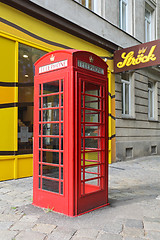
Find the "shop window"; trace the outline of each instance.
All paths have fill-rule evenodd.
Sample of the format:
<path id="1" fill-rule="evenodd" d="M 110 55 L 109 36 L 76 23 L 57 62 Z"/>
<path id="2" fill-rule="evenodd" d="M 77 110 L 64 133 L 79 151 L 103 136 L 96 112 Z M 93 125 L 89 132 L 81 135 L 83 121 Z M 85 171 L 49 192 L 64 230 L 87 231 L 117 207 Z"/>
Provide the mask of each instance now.
<path id="1" fill-rule="evenodd" d="M 122 30 L 127 31 L 127 11 L 128 5 L 127 0 L 119 0 L 119 25 Z"/>
<path id="2" fill-rule="evenodd" d="M 33 103 L 34 81 L 34 63 L 42 56 L 47 52 L 22 44 L 19 44 L 18 68 L 18 153 L 21 154 L 32 153 L 33 149 L 33 145 L 32 147 L 33 141 L 32 139 L 33 135 Z"/>
<path id="3" fill-rule="evenodd" d="M 134 92 L 134 74 L 130 74 L 125 72 L 126 73 L 121 73 L 122 91 L 122 116 L 125 117 L 131 117 L 133 118 L 135 114 L 135 110 L 134 97 L 135 99 Z"/>

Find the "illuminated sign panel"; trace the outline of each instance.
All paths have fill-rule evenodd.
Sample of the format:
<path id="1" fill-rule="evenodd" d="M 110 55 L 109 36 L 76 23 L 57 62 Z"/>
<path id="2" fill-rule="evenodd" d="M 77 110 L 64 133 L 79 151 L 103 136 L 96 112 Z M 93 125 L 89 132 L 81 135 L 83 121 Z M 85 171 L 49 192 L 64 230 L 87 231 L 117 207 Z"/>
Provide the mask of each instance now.
<path id="1" fill-rule="evenodd" d="M 156 40 L 156 41 L 149 42 L 135 46 L 128 48 L 116 51 L 114 54 L 114 71 L 115 73 L 119 73 L 125 71 L 138 69 L 142 68 L 147 67 L 158 65 L 160 64 L 160 40 Z"/>

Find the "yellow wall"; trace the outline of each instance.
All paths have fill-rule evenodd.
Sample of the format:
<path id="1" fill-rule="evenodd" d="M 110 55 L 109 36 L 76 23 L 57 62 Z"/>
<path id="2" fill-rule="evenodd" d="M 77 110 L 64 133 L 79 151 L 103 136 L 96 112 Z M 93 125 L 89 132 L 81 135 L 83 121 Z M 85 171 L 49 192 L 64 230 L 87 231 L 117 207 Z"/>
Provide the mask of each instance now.
<path id="1" fill-rule="evenodd" d="M 4 23 L 3 20 L 0 24 L 1 69 L 0 74 L 0 82 L 9 83 L 14 83 L 18 82 L 18 43 L 22 43 L 48 52 L 64 48 L 74 48 L 76 49 L 90 51 L 100 56 L 112 58 L 112 54 L 110 52 L 72 35 L 49 25 L 2 3 L 0 3 L 0 14 L 2 19 L 6 19 Z M 13 104 L 18 102 L 18 91 L 17 86 L 4 86 L 0 85 L 0 146 L 0 151 L 17 151 L 18 113 L 16 106 L 8 107 L 1 104 Z M 28 176 L 32 176 L 32 155 L 26 155 L 22 156 L 0 156 L 0 176 L 2 176 L 1 180 Z M 111 136 L 115 131 L 115 120 L 113 124 L 111 119 L 109 127 L 112 128 L 110 132 Z M 110 71 L 113 71 L 113 60 L 108 62 Z M 113 77 L 111 80 L 111 89 L 113 95 L 114 90 Z M 115 105 L 112 99 L 111 103 L 112 109 L 109 111 L 114 111 Z M 112 139 L 110 147 L 115 148 L 115 144 Z M 114 158 L 114 154 L 111 153 L 110 158 Z M 1 175 L 1 170 L 4 173 Z"/>

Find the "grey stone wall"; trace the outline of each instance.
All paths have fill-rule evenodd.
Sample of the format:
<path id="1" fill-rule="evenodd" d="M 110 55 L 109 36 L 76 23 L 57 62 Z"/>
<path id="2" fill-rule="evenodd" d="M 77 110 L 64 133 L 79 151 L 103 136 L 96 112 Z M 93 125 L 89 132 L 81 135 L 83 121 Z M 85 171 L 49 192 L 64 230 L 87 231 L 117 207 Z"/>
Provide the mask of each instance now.
<path id="1" fill-rule="evenodd" d="M 136 158 L 137 157 L 150 156 L 148 155 L 156 154 L 160 155 L 160 94 L 160 85 L 159 78 L 160 72 L 152 70 L 153 69 L 146 69 L 140 70 L 134 73 L 134 82 L 135 89 L 133 90 L 135 99 L 134 103 L 132 102 L 135 106 L 135 117 L 130 119 L 123 118 L 122 113 L 122 96 L 121 85 L 122 85 L 119 74 L 116 77 L 116 137 L 116 155 L 118 161 Z M 148 81 L 149 79 L 153 81 L 157 82 L 157 105 L 158 109 L 157 111 L 158 115 L 156 120 L 149 120 L 148 115 Z"/>

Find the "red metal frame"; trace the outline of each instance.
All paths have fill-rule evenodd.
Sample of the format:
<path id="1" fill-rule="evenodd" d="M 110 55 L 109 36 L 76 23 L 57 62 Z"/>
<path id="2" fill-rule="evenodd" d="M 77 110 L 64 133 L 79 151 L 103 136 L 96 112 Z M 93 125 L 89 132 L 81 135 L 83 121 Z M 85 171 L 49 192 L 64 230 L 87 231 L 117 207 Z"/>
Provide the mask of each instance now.
<path id="1" fill-rule="evenodd" d="M 100 58 L 92 53 L 88 52 L 73 50 L 63 50 L 47 54 L 37 61 L 35 65 L 34 107 L 34 157 L 33 200 L 34 205 L 55 210 L 70 216 L 75 216 L 81 214 L 108 204 L 108 108 L 108 100 L 107 65 Z M 86 136 L 88 130 L 91 135 Z M 80 118 L 82 113 L 83 119 Z"/>

